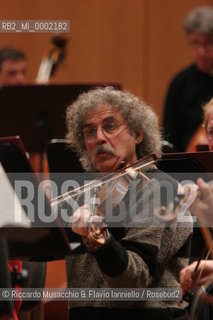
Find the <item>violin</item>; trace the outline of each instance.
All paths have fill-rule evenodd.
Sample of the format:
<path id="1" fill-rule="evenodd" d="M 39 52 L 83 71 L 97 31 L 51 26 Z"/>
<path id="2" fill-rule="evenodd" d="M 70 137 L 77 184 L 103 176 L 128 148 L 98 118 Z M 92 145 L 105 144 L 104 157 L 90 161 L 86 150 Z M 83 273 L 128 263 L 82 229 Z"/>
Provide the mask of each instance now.
<path id="1" fill-rule="evenodd" d="M 68 192 L 62 195 L 51 200 L 51 205 L 56 212 L 59 205 L 62 209 L 65 203 L 65 207 L 67 203 L 71 199 L 75 199 L 76 203 L 82 195 L 88 194 L 87 198 L 89 202 L 90 212 L 91 210 L 92 215 L 88 224 L 89 238 L 90 241 L 95 240 L 98 244 L 102 245 L 105 236 L 107 231 L 107 227 L 105 223 L 106 215 L 107 204 L 111 203 L 110 204 L 110 210 L 112 210 L 123 200 L 129 189 L 130 183 L 135 180 L 138 176 L 141 181 L 149 181 L 149 178 L 141 171 L 145 168 L 155 163 L 158 158 L 154 155 L 151 155 L 140 160 L 132 165 L 128 165 L 123 167 L 118 171 L 114 173 L 102 176 L 102 178 L 93 181 L 83 186 Z M 94 217 L 97 218 L 97 217 L 101 218 L 98 223 L 94 223 L 93 219 Z M 83 242 L 86 241 L 89 240 L 83 239 Z"/>

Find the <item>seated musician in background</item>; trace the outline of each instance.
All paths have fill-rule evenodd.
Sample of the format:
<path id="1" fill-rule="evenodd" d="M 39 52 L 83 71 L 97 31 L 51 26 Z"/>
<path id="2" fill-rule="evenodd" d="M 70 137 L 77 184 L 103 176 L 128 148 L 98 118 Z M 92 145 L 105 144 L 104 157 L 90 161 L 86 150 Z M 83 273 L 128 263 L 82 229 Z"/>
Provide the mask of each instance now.
<path id="1" fill-rule="evenodd" d="M 202 285 L 208 281 L 213 283 L 213 262 L 211 259 L 210 261 L 202 260 L 199 265 L 195 273 L 195 269 L 197 262 L 194 262 L 187 267 L 182 270 L 180 274 L 180 280 L 183 293 L 187 292 L 190 288 Z M 197 185 L 202 194 L 202 198 L 197 202 L 192 204 L 191 208 L 191 212 L 196 215 L 200 215 L 204 217 L 209 227 L 212 228 L 213 226 L 213 187 L 212 183 L 208 184 L 204 182 L 200 177 L 197 181 Z M 204 107 L 204 120 L 203 124 L 207 133 L 209 144 L 209 150 L 213 152 L 213 97 Z"/>
<path id="2" fill-rule="evenodd" d="M 174 149 L 178 152 L 185 151 L 193 135 L 199 128 L 203 120 L 202 105 L 208 101 L 212 95 L 213 77 L 213 6 L 198 6 L 191 10 L 185 19 L 183 26 L 194 62 L 176 74 L 172 80 L 169 86 L 166 98 L 163 121 L 164 133 L 164 138 L 174 145 Z"/>
<path id="3" fill-rule="evenodd" d="M 135 202 L 131 199 L 128 207 L 126 196 L 127 210 L 127 216 L 116 228 L 104 226 L 100 227 L 100 233 L 94 238 L 94 230 L 87 226 L 98 216 L 94 216 L 89 207 L 86 203 L 74 212 L 72 230 L 82 237 L 82 244 L 67 259 L 68 288 L 75 288 L 179 288 L 178 276 L 182 267 L 187 265 L 190 245 L 192 228 L 190 222 L 183 226 L 180 222 L 176 221 L 167 227 L 156 219 L 152 219 L 147 222 L 143 221 L 143 215 L 148 209 L 148 215 L 153 218 L 154 196 L 154 191 L 144 194 L 140 188 L 136 194 L 137 199 L 141 199 L 135 204 L 139 221 L 129 221 Z M 82 165 L 87 172 L 99 172 L 103 174 L 117 171 L 123 163 L 132 165 L 139 159 L 152 153 L 160 156 L 161 150 L 161 139 L 156 115 L 146 103 L 130 93 L 126 93 L 107 87 L 94 90 L 84 93 L 71 105 L 67 109 L 67 125 L 68 129 L 67 138 L 72 148 L 76 149 L 80 157 Z M 114 319 L 118 316 L 122 319 L 185 319 L 187 303 L 178 301 L 141 300 L 113 301 L 91 299 L 90 301 L 71 301 L 69 305 L 69 319 Z M 177 182 L 164 173 L 157 170 L 156 166 L 153 164 L 142 170 L 144 174 L 159 181 L 168 181 L 171 190 L 177 191 Z M 151 186 L 151 182 L 145 180 L 143 183 Z M 118 214 L 116 207 L 112 213 Z M 160 188 L 157 183 L 157 192 Z M 130 223 L 125 224 L 126 220 Z"/>
<path id="4" fill-rule="evenodd" d="M 25 53 L 20 50 L 17 49 L 12 47 L 3 47 L 1 48 L 0 49 L 0 86 L 21 85 L 22 85 L 26 82 L 27 60 Z"/>
<path id="5" fill-rule="evenodd" d="M 205 104 L 203 108 L 204 108 L 204 120 L 203 124 L 207 133 L 209 146 L 209 151 L 213 151 L 213 97 L 209 102 Z"/>

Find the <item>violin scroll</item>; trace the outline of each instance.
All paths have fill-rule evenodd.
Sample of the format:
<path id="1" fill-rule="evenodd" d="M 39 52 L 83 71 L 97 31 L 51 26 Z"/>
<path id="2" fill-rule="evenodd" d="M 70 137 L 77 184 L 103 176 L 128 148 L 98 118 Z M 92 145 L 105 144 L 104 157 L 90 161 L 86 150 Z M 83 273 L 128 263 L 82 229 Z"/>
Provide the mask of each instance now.
<path id="1" fill-rule="evenodd" d="M 183 187 L 180 188 L 173 202 L 168 205 L 168 207 L 162 206 L 159 208 L 154 210 L 154 216 L 161 222 L 167 223 L 171 223 L 175 221 L 177 219 L 178 215 L 181 211 L 182 210 L 187 210 L 187 202 L 190 198 L 192 195 L 193 201 L 193 202 L 198 201 L 201 199 L 201 193 L 197 186 L 193 184 L 188 184 Z M 189 204 L 192 205 L 192 203 Z"/>
<path id="2" fill-rule="evenodd" d="M 63 34 L 58 34 L 60 35 L 55 35 L 52 39 L 52 43 L 53 45 L 49 51 L 45 54 L 41 62 L 37 76 L 36 81 L 38 83 L 46 83 L 48 82 L 50 78 L 55 72 L 60 63 L 65 59 L 66 53 L 66 47 L 68 40 Z"/>

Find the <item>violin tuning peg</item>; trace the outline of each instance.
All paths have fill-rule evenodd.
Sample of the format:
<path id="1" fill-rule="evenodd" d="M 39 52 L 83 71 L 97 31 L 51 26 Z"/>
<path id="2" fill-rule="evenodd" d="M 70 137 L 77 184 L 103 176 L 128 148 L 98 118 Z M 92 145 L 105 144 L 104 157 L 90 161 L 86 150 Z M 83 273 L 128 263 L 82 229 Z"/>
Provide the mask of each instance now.
<path id="1" fill-rule="evenodd" d="M 123 169 L 126 165 L 126 163 L 123 159 L 123 161 L 121 161 L 119 168 L 119 170 Z"/>

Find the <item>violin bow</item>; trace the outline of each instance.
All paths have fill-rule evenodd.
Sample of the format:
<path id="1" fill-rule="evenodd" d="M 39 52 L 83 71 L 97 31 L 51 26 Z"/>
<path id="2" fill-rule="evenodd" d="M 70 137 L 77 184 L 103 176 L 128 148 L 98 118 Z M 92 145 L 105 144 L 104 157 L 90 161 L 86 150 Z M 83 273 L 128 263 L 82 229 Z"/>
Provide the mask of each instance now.
<path id="1" fill-rule="evenodd" d="M 200 227 L 201 232 L 206 245 L 208 250 L 206 256 L 205 255 L 205 260 L 207 260 L 210 256 L 213 261 L 213 241 L 209 228 L 207 228 L 207 223 L 206 219 L 203 215 L 198 212 L 197 215 L 198 220 Z M 198 290 L 194 297 L 190 311 L 189 319 L 192 320 L 196 319 L 196 315 L 197 307 L 198 306 L 200 302 L 200 297 L 208 303 L 213 304 L 213 298 L 211 295 L 207 294 L 206 289 L 209 285 L 209 283 L 206 284 L 201 286 Z M 197 263 L 193 272 L 193 275 L 195 275 L 201 261 L 201 257 Z M 198 274 L 198 279 L 200 278 L 203 272 L 203 267 Z"/>
<path id="2" fill-rule="evenodd" d="M 123 169 L 121 169 L 113 173 L 108 174 L 97 180 L 93 181 L 90 182 L 80 187 L 65 193 L 64 194 L 54 198 L 50 201 L 52 205 L 56 204 L 75 196 L 76 195 L 80 195 L 80 194 L 93 188 L 97 188 L 101 186 L 106 183 L 111 182 L 123 176 L 130 174 L 130 170 L 132 169 L 139 173 L 141 169 L 153 164 L 157 161 L 158 157 L 154 154 L 145 157 L 138 161 L 132 165 L 128 165 Z M 143 173 L 141 173 L 145 180 L 145 176 L 148 179 Z"/>

